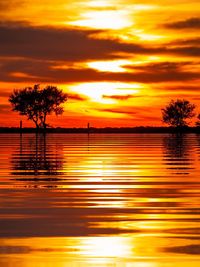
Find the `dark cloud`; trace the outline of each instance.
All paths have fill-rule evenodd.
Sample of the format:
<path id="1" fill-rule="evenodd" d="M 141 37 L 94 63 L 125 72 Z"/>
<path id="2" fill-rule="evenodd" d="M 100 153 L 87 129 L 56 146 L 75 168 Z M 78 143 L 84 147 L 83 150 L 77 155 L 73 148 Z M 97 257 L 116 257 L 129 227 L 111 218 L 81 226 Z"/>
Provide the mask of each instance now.
<path id="1" fill-rule="evenodd" d="M 90 68 L 79 67 L 81 68 L 73 67 L 73 63 L 91 60 L 115 59 L 120 57 L 124 57 L 124 53 L 130 57 L 134 57 L 134 54 L 154 54 L 154 53 L 191 56 L 200 56 L 200 47 L 193 45 L 170 44 L 166 47 L 145 47 L 137 44 L 125 43 L 117 39 L 99 39 L 93 35 L 102 31 L 96 30 L 85 30 L 66 28 L 34 27 L 23 24 L 4 23 L 0 25 L 0 34 L 3 38 L 0 41 L 0 55 L 1 59 L 0 68 L 0 80 L 6 82 L 53 83 L 95 82 L 96 81 L 119 81 L 126 82 L 155 83 L 175 81 L 192 81 L 200 78 L 200 74 L 194 71 L 186 71 L 182 68 L 193 64 L 190 62 L 168 62 L 147 64 L 142 66 L 123 66 L 130 71 L 122 73 L 101 72 Z M 55 67 L 62 64 L 69 65 L 68 69 Z"/>
<path id="2" fill-rule="evenodd" d="M 108 99 L 121 100 L 124 101 L 122 100 L 127 100 L 132 98 L 139 97 L 135 95 L 103 95 L 103 98 Z"/>
<path id="3" fill-rule="evenodd" d="M 175 246 L 169 247 L 164 249 L 164 252 L 170 253 L 183 254 L 191 256 L 192 255 L 199 255 L 200 247 L 200 245 L 198 244 L 190 244 L 192 245 L 179 246 Z M 188 153 L 183 153 L 186 154 Z"/>
<path id="4" fill-rule="evenodd" d="M 156 120 L 160 119 L 160 112 L 160 108 L 156 107 L 151 107 L 151 114 L 149 114 L 149 107 L 119 107 L 117 108 L 101 108 L 95 109 L 98 111 L 103 112 L 116 113 L 114 114 L 124 115 L 131 118 L 134 118 L 134 122 L 142 123 L 141 122 L 141 120 L 148 120 L 146 121 Z M 159 112 L 156 116 L 154 112 L 158 112 L 159 110 Z M 126 119 L 126 117 L 123 118 Z"/>
<path id="5" fill-rule="evenodd" d="M 171 48 L 166 49 L 166 54 L 170 54 L 178 56 L 183 56 L 196 57 L 200 57 L 200 46 L 190 45 L 186 45 L 188 46 L 179 46 Z"/>
<path id="6" fill-rule="evenodd" d="M 131 110 L 126 110 L 128 109 L 124 110 L 119 108 L 103 108 L 101 109 L 96 109 L 97 111 L 106 112 L 115 113 L 128 115 L 133 116 L 137 114 L 138 113 Z"/>
<path id="7" fill-rule="evenodd" d="M 200 57 L 200 38 L 198 37 L 194 38 L 187 38 L 174 40 L 169 43 L 166 43 L 165 48 L 163 46 L 163 53 L 165 54 L 179 56 L 193 57 L 196 58 Z"/>
<path id="8" fill-rule="evenodd" d="M 42 60 L 20 59 L 5 58 L 1 58 L 0 69 L 0 79 L 1 81 L 10 82 L 30 82 L 32 83 L 39 82 L 39 83 L 51 81 L 52 83 L 51 71 L 53 71 L 52 67 L 53 63 L 49 61 Z M 53 79 L 57 82 L 55 75 Z"/>
<path id="9" fill-rule="evenodd" d="M 68 97 L 69 101 L 70 99 L 78 101 L 84 101 L 88 99 L 87 97 L 77 94 L 68 93 Z"/>
<path id="10" fill-rule="evenodd" d="M 169 44 L 170 45 L 186 46 L 199 46 L 200 44 L 200 38 L 198 37 L 196 38 L 180 39 L 174 41 Z"/>
<path id="11" fill-rule="evenodd" d="M 182 84 L 184 85 L 175 84 L 177 85 L 172 85 L 166 86 L 166 85 L 163 87 L 157 87 L 157 89 L 159 89 L 160 91 L 160 89 L 168 91 L 180 91 L 181 93 L 182 96 L 184 94 L 181 92 L 193 92 L 191 91 L 195 92 L 199 92 L 200 90 L 200 86 L 198 84 L 196 85 L 187 84 L 189 85 Z M 155 86 L 154 89 L 156 88 Z"/>
<path id="12" fill-rule="evenodd" d="M 158 72 L 156 71 L 163 72 L 176 72 L 181 70 L 182 68 L 182 67 L 193 64 L 193 62 L 185 62 L 181 61 L 183 62 L 156 62 L 140 65 L 136 66 L 138 65 L 129 66 L 131 65 L 124 66 L 125 68 L 129 69 L 138 70 L 136 71 L 154 72 Z"/>
<path id="13" fill-rule="evenodd" d="M 74 68 L 62 69 L 54 68 L 54 62 L 27 60 L 21 60 L 15 61 L 2 62 L 0 66 L 0 80 L 8 82 L 28 82 L 35 83 L 33 82 L 42 83 L 71 83 L 82 82 L 115 81 L 128 82 L 151 83 L 155 83 L 177 81 L 192 81 L 196 79 L 200 79 L 200 72 L 184 71 L 181 67 L 189 66 L 185 62 L 181 63 L 168 63 L 170 62 L 148 64 L 141 66 L 125 66 L 130 71 L 121 73 L 106 72 L 102 72 L 89 68 Z"/>
<path id="14" fill-rule="evenodd" d="M 184 20 L 174 22 L 165 24 L 165 27 L 171 29 L 192 29 L 190 28 L 196 29 L 200 29 L 200 18 L 198 17 L 193 17 L 195 18 L 191 18 Z"/>
<path id="15" fill-rule="evenodd" d="M 63 61 L 82 61 L 95 59 L 111 59 L 120 57 L 119 53 L 140 54 L 147 54 L 155 52 L 158 52 L 158 49 L 143 47 L 142 45 L 122 42 L 117 39 L 105 39 L 95 38 L 94 34 L 103 31 L 91 30 L 82 30 L 75 28 L 64 28 L 42 27 L 34 27 L 29 25 L 10 23 L 6 24 L 1 22 L 0 27 L 0 36 L 2 36 L 0 43 L 0 56 L 24 57 L 33 59 Z"/>
<path id="16" fill-rule="evenodd" d="M 133 73 L 127 73 L 124 75 L 131 76 L 135 76 L 135 81 L 145 83 L 167 82 L 170 81 L 186 81 L 198 79 L 200 78 L 200 76 L 198 72 L 192 71 L 194 63 L 192 62 L 157 62 L 153 63 L 149 63 L 144 65 L 135 66 L 134 64 L 133 66 L 127 65 L 129 66 L 123 66 L 130 70 L 133 70 Z M 186 68 L 184 67 L 191 68 L 191 71 L 187 71 L 183 69 Z"/>

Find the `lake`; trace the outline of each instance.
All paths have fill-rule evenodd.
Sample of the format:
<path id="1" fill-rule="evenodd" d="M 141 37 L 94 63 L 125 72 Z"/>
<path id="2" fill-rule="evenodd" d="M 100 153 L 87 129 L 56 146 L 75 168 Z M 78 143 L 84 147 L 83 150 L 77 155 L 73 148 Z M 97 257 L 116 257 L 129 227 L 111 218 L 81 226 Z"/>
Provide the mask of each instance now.
<path id="1" fill-rule="evenodd" d="M 0 267 L 8 267 L 97 267 L 176 267 L 200 266 L 200 135 L 190 134 L 180 135 L 164 134 L 47 134 L 47 136 L 31 134 L 0 134 Z"/>

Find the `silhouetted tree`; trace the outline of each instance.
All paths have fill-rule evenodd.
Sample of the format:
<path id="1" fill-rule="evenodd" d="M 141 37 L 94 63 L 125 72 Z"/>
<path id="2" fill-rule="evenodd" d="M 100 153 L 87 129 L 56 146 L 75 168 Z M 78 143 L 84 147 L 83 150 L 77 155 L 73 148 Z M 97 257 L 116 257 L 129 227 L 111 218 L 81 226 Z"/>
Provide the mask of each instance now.
<path id="1" fill-rule="evenodd" d="M 14 111 L 16 111 L 23 115 L 27 116 L 28 120 L 32 120 L 35 124 L 37 128 L 42 128 L 46 129 L 47 125 L 46 121 L 47 115 L 54 113 L 57 115 L 62 114 L 64 110 L 59 106 L 67 100 L 67 94 L 63 93 L 61 90 L 54 86 L 48 86 L 40 90 L 40 86 L 38 84 L 33 87 L 29 87 L 22 89 L 16 90 L 10 95 L 9 100 L 12 105 Z"/>
<path id="2" fill-rule="evenodd" d="M 184 100 L 178 99 L 176 101 L 172 100 L 171 101 L 164 109 L 162 109 L 163 122 L 175 127 L 183 127 L 188 125 L 187 119 L 190 119 L 195 116 L 194 109 L 195 109 L 195 105 L 190 103 L 188 100 Z"/>
<path id="3" fill-rule="evenodd" d="M 197 118 L 198 120 L 196 122 L 196 126 L 199 127 L 200 127 L 200 114 L 198 114 Z"/>

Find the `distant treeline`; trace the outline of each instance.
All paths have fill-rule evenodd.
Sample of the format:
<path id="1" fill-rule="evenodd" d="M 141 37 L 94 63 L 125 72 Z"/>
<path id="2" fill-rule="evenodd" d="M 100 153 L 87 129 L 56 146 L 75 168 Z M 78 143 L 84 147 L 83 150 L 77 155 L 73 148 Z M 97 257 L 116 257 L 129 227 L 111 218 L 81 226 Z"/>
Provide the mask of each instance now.
<path id="1" fill-rule="evenodd" d="M 175 127 L 145 127 L 141 126 L 139 127 L 118 127 L 120 128 L 114 127 L 96 128 L 92 127 L 88 129 L 89 128 L 59 128 L 61 127 L 55 128 L 47 128 L 45 132 L 48 133 L 69 133 L 67 134 L 74 133 L 81 133 L 85 134 L 100 133 L 148 133 L 176 133 L 180 132 L 180 130 Z M 0 133 L 33 133 L 38 132 L 38 130 L 34 128 L 22 128 L 22 129 L 15 127 L 0 127 Z M 181 133 L 200 133 L 200 127 L 185 127 L 181 129 Z M 41 132 L 43 132 L 42 129 Z"/>

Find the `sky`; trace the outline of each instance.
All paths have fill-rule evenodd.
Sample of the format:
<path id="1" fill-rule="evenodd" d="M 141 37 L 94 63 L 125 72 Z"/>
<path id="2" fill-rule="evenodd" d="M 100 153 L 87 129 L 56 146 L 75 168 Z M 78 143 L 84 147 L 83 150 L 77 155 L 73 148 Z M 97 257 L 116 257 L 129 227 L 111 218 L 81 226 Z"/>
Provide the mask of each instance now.
<path id="1" fill-rule="evenodd" d="M 19 126 L 20 116 L 12 111 L 8 99 L 13 90 L 40 84 L 41 86 L 54 85 L 61 89 L 68 94 L 68 99 L 64 106 L 65 112 L 61 117 L 50 116 L 49 121 L 51 126 L 72 127 L 86 127 L 87 123 L 95 127 L 107 127 L 162 126 L 161 109 L 167 105 L 171 99 L 186 99 L 197 105 L 196 113 L 200 113 L 200 90 L 199 86 L 200 76 L 200 4 L 199 0 L 111 0 L 0 0 L 0 126 Z M 26 127 L 33 125 L 23 117 L 23 122 Z"/>

